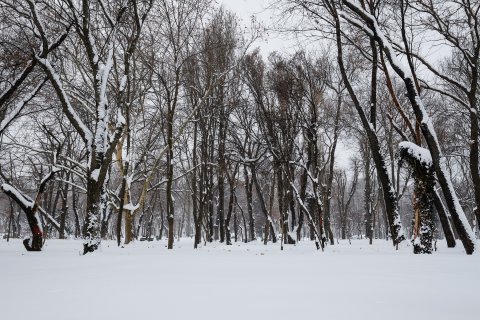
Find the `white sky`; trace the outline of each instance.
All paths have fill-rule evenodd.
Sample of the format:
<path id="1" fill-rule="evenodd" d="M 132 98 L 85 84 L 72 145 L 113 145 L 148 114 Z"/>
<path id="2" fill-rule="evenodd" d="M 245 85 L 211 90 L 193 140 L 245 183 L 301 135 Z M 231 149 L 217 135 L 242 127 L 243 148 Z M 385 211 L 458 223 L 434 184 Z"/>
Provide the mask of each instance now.
<path id="1" fill-rule="evenodd" d="M 252 15 L 267 29 L 273 25 L 274 25 L 274 20 L 275 10 L 269 9 L 268 6 L 271 1 L 267 0 L 217 0 L 217 2 L 233 12 L 241 19 L 242 24 L 249 26 Z M 294 52 L 298 45 L 296 41 L 292 39 L 288 39 L 280 36 L 274 32 L 268 32 L 263 38 L 255 43 L 253 47 L 260 47 L 263 56 L 267 57 L 269 53 L 274 51 L 283 52 Z"/>

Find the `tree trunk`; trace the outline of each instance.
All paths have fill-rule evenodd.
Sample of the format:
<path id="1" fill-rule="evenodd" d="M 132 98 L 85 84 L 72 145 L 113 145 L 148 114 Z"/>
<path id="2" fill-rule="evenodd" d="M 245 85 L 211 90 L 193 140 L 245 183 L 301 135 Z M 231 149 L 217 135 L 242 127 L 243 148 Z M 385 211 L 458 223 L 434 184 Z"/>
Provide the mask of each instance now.
<path id="1" fill-rule="evenodd" d="M 474 96 L 471 100 L 470 119 L 471 126 L 470 139 L 470 168 L 474 191 L 476 205 L 476 209 L 474 211 L 477 222 L 477 225 L 480 225 L 480 183 L 479 160 L 479 129 L 478 118 L 476 102 L 476 98 Z"/>
<path id="2" fill-rule="evenodd" d="M 251 167 L 251 171 L 253 184 L 255 184 L 255 187 L 262 211 L 264 215 L 266 220 L 265 224 L 264 237 L 264 244 L 266 245 L 268 241 L 269 233 L 269 229 L 274 230 L 273 223 L 271 216 L 268 210 L 266 205 L 264 196 L 260 185 L 258 181 L 257 172 L 256 174 L 256 169 L 252 163 Z M 274 232 L 272 232 L 272 237 L 274 244 L 276 241 L 276 236 Z"/>
<path id="3" fill-rule="evenodd" d="M 447 242 L 447 247 L 451 248 L 455 247 L 456 243 L 453 231 L 450 222 L 446 213 L 446 208 L 445 208 L 441 199 L 438 193 L 439 192 L 434 192 L 433 197 L 434 204 L 440 220 L 445 237 Z"/>
<path id="4" fill-rule="evenodd" d="M 217 161 L 218 168 L 217 171 L 218 198 L 217 213 L 219 224 L 220 241 L 222 244 L 225 240 L 225 218 L 224 214 L 225 190 L 225 174 L 226 168 L 225 153 L 225 149 L 227 128 L 227 119 L 225 119 L 225 108 L 222 101 L 220 106 L 219 127 L 219 135 Z"/>
<path id="5" fill-rule="evenodd" d="M 370 171 L 371 169 L 371 162 L 370 151 L 368 147 L 368 143 L 365 143 L 364 157 L 365 169 L 365 182 L 364 197 L 365 219 L 365 232 L 366 236 L 369 240 L 370 246 L 373 242 L 373 230 L 372 215 L 373 217 L 372 210 L 372 192 Z"/>
<path id="6" fill-rule="evenodd" d="M 84 249 L 83 254 L 95 251 L 98 247 L 100 243 L 101 236 L 100 235 L 100 227 L 99 223 L 101 215 L 102 203 L 101 199 L 102 197 L 103 189 L 100 183 L 90 174 L 87 183 L 87 191 L 88 189 L 87 197 L 86 214 L 85 218 L 83 236 L 84 234 Z"/>
<path id="7" fill-rule="evenodd" d="M 63 187 L 62 194 L 62 206 L 60 218 L 60 222 L 59 239 L 65 239 L 65 234 L 66 220 L 68 213 L 68 196 L 69 186 L 66 182 Z M 69 179 L 68 174 L 66 178 L 67 180 Z"/>
<path id="8" fill-rule="evenodd" d="M 171 109 L 169 113 L 167 121 L 167 149 L 168 147 L 167 156 L 167 170 L 166 197 L 166 201 L 168 229 L 168 240 L 167 249 L 173 249 L 174 235 L 174 201 L 172 188 L 173 184 L 173 145 L 173 127 L 174 109 Z"/>
<path id="9" fill-rule="evenodd" d="M 255 217 L 253 213 L 253 184 L 250 178 L 247 165 L 244 165 L 244 171 L 245 189 L 247 200 L 247 210 L 249 222 L 249 240 L 253 242 L 256 238 L 255 229 Z"/>

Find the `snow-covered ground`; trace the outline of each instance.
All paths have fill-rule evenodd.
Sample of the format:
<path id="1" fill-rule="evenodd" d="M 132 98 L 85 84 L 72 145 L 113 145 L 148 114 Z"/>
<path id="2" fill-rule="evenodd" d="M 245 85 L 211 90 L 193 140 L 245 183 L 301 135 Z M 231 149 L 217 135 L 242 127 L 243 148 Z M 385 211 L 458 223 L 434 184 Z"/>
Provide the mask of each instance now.
<path id="1" fill-rule="evenodd" d="M 327 247 L 324 253 L 316 251 L 312 242 L 305 241 L 296 246 L 286 246 L 283 253 L 278 245 L 257 243 L 226 245 L 215 243 L 194 251 L 191 239 L 181 239 L 172 251 L 167 250 L 164 242 L 137 242 L 124 248 L 117 248 L 114 242 L 103 242 L 101 251 L 80 257 L 81 242 L 74 240 L 48 240 L 43 252 L 26 252 L 20 240 L 6 241 L 0 239 L 0 319 L 41 319 L 84 320 L 107 319 L 123 320 L 158 319 L 232 319 L 267 320 L 296 319 L 387 319 L 462 320 L 477 319 L 480 294 L 480 254 L 466 256 L 461 248 L 447 249 L 443 243 L 439 243 L 439 250 L 432 255 L 413 255 L 409 246 L 396 251 L 386 241 L 378 240 L 371 247 L 363 239 Z"/>

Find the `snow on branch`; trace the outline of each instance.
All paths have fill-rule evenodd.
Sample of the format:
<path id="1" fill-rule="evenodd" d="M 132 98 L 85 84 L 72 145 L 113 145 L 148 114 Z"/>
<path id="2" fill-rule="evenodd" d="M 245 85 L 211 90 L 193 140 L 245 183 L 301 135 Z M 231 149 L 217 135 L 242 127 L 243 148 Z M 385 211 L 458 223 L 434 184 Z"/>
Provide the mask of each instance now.
<path id="1" fill-rule="evenodd" d="M 33 70 L 36 63 L 36 61 L 29 61 L 26 66 L 22 71 L 15 79 L 12 83 L 8 85 L 4 91 L 0 94 L 0 107 L 8 100 L 23 82 L 27 77 Z"/>
<path id="2" fill-rule="evenodd" d="M 338 15 L 348 22 L 360 29 L 361 29 L 368 35 L 372 37 L 374 36 L 374 32 L 367 26 L 361 21 L 357 19 L 352 17 L 341 10 L 338 10 Z"/>
<path id="3" fill-rule="evenodd" d="M 71 105 L 69 97 L 65 91 L 61 80 L 59 76 L 56 72 L 53 67 L 50 63 L 48 59 L 35 56 L 36 60 L 38 61 L 45 71 L 56 92 L 61 103 L 64 111 L 67 117 L 76 130 L 80 135 L 84 141 L 87 146 L 91 146 L 93 137 L 92 133 L 88 127 L 84 123 Z"/>
<path id="4" fill-rule="evenodd" d="M 38 84 L 33 90 L 22 99 L 22 101 L 18 102 L 11 112 L 8 113 L 5 117 L 0 123 L 0 134 L 2 134 L 9 124 L 13 122 L 15 119 L 21 112 L 25 106 L 29 101 L 35 97 L 35 96 L 45 83 L 47 79 L 46 77 L 45 79 Z"/>
<path id="5" fill-rule="evenodd" d="M 5 193 L 19 204 L 22 209 L 25 208 L 33 208 L 34 204 L 34 201 L 28 196 L 24 194 L 12 185 L 7 183 L 3 183 L 0 187 Z"/>

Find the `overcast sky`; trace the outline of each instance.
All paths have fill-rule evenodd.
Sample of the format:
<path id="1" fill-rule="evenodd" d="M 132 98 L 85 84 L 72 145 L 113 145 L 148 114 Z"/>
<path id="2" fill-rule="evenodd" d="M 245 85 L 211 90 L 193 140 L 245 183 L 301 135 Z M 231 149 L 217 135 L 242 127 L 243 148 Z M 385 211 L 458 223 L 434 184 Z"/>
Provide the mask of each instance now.
<path id="1" fill-rule="evenodd" d="M 274 10 L 268 8 L 269 0 L 217 0 L 217 2 L 233 12 L 239 17 L 244 25 L 249 25 L 251 17 L 254 16 L 258 22 L 260 22 L 264 27 L 269 28 L 274 25 L 275 18 L 275 14 Z M 279 36 L 276 32 L 269 31 L 262 40 L 260 40 L 255 43 L 255 47 L 260 47 L 263 55 L 266 56 L 272 51 L 285 52 L 293 52 L 298 45 L 296 41 L 288 38 Z"/>

